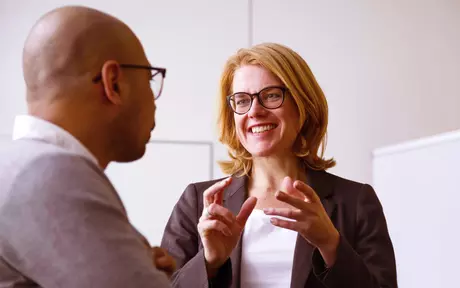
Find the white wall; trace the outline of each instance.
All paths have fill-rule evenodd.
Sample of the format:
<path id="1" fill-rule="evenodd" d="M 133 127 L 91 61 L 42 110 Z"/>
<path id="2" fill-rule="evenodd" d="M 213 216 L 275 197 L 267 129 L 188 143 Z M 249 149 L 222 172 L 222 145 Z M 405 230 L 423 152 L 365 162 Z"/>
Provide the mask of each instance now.
<path id="1" fill-rule="evenodd" d="M 355 0 L 351 1 L 275 0 L 239 0 L 151 1 L 65 0 L 1 0 L 0 5 L 0 53 L 2 60 L 0 67 L 0 134 L 10 134 L 15 114 L 26 112 L 21 66 L 22 45 L 30 28 L 38 17 L 50 9 L 67 4 L 81 4 L 104 10 L 119 17 L 132 27 L 144 44 L 148 56 L 153 64 L 168 67 L 164 93 L 158 102 L 157 127 L 153 134 L 154 139 L 215 142 L 215 108 L 219 77 L 226 58 L 239 48 L 266 41 L 276 41 L 292 47 L 307 60 L 326 94 L 330 107 L 330 124 L 327 154 L 336 157 L 339 166 L 331 170 L 340 175 L 360 181 L 372 182 L 371 163 L 371 151 L 377 147 L 410 139 L 460 128 L 460 52 L 460 2 L 453 0 Z M 173 155 L 162 154 L 156 161 L 186 161 L 189 159 L 175 159 Z M 217 144 L 215 148 L 215 159 L 225 157 L 225 149 Z M 183 191 L 151 191 L 174 197 Z M 138 186 L 149 187 L 154 180 L 147 179 Z M 215 177 L 222 176 L 215 164 Z M 166 207 L 161 213 L 169 213 L 170 208 Z M 181 176 L 169 175 L 172 180 Z"/>
<path id="2" fill-rule="evenodd" d="M 253 0 L 253 43 L 276 41 L 286 44 L 296 50 L 306 59 L 326 94 L 330 107 L 329 139 L 327 153 L 337 159 L 338 166 L 330 171 L 361 181 L 371 182 L 371 152 L 374 148 L 402 141 L 460 128 L 460 2 L 453 0 L 392 0 L 388 1 L 368 0 L 338 1 L 272 0 Z"/>
<path id="3" fill-rule="evenodd" d="M 145 157 L 133 163 L 111 163 L 105 172 L 119 192 L 128 213 L 130 220 L 151 243 L 160 244 L 164 229 L 173 207 L 180 197 L 184 188 L 190 183 L 195 182 L 199 179 L 209 179 L 210 146 L 204 145 L 191 145 L 164 143 L 148 143 Z M 179 164 L 175 161 L 165 161 L 166 155 L 174 155 L 175 159 L 185 159 Z"/>

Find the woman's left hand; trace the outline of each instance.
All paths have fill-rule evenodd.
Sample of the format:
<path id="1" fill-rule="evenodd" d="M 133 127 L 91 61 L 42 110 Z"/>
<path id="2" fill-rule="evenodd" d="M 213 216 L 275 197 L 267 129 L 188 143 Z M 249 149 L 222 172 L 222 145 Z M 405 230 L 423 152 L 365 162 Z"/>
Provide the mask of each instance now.
<path id="1" fill-rule="evenodd" d="M 276 218 L 271 218 L 271 223 L 276 226 L 296 231 L 302 235 L 310 244 L 318 248 L 327 266 L 330 267 L 335 263 L 337 247 L 339 242 L 340 235 L 327 214 L 318 196 L 313 189 L 302 181 L 297 180 L 293 183 L 291 178 L 287 177 L 283 180 L 282 189 L 286 192 L 278 191 L 275 196 L 279 200 L 293 206 L 293 208 L 264 208 L 265 215 L 279 216 L 291 219 L 296 221 L 292 221 Z"/>

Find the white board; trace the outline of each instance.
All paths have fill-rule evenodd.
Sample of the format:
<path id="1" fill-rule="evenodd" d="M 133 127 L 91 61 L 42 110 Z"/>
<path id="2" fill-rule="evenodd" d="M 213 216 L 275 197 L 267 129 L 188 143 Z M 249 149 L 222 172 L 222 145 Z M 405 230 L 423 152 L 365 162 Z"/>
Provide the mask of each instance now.
<path id="1" fill-rule="evenodd" d="M 404 288 L 460 287 L 458 283 L 458 272 L 460 253 L 460 131 L 457 131 L 375 150 L 373 154 L 373 170 L 374 186 L 383 206 L 388 223 L 391 237 L 395 247 L 399 287 Z"/>
<path id="2" fill-rule="evenodd" d="M 162 237 L 164 228 L 175 204 L 189 183 L 210 180 L 210 170 L 212 146 L 203 145 L 160 143 L 148 143 L 146 153 L 142 159 L 131 163 L 112 163 L 106 170 L 106 174 L 113 183 L 126 207 L 129 218 L 135 227 L 150 241 L 151 245 L 159 245 Z"/>

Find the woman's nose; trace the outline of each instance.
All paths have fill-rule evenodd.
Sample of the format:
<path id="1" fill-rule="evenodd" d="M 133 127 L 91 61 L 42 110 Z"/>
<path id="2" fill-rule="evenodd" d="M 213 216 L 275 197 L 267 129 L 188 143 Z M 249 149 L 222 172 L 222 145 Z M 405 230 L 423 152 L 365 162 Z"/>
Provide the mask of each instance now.
<path id="1" fill-rule="evenodd" d="M 258 97 L 254 97 L 250 110 L 248 112 L 248 116 L 251 117 L 255 117 L 263 115 L 268 111 L 260 104 Z"/>

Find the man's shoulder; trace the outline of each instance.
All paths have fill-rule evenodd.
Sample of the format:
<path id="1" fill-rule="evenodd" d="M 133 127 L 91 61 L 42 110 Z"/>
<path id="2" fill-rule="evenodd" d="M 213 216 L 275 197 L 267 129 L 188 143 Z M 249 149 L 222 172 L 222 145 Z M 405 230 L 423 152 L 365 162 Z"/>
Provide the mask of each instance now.
<path id="1" fill-rule="evenodd" d="M 4 172 L 10 170 L 18 171 L 16 170 L 26 169 L 32 165 L 38 165 L 43 164 L 48 161 L 52 161 L 56 162 L 67 161 L 71 159 L 81 163 L 86 162 L 82 157 L 55 145 L 40 141 L 30 140 L 13 140 L 2 144 L 3 148 L 0 152 L 0 171 Z"/>
<path id="2" fill-rule="evenodd" d="M 63 149 L 58 149 L 50 145 L 38 145 L 19 141 L 7 149 L 0 159 L 0 181 L 3 185 L 0 188 L 0 207 L 12 201 L 21 200 L 20 202 L 29 201 L 39 198 L 59 198 L 64 195 L 81 190 L 80 195 L 84 195 L 87 187 L 94 187 L 94 190 L 107 189 L 111 189 L 110 183 L 104 174 L 102 170 L 89 160 L 84 157 L 68 152 Z M 22 150 L 26 148 L 35 148 L 34 151 Z"/>
<path id="3" fill-rule="evenodd" d="M 70 169 L 81 169 L 83 168 L 96 171 L 100 169 L 93 163 L 87 159 L 81 156 L 68 151 L 55 145 L 49 144 L 44 142 L 27 140 L 16 140 L 6 144 L 0 153 L 0 178 L 2 183 L 6 183 L 18 176 L 25 174 L 32 169 L 34 173 L 38 175 L 52 172 L 55 173 L 64 173 Z"/>

